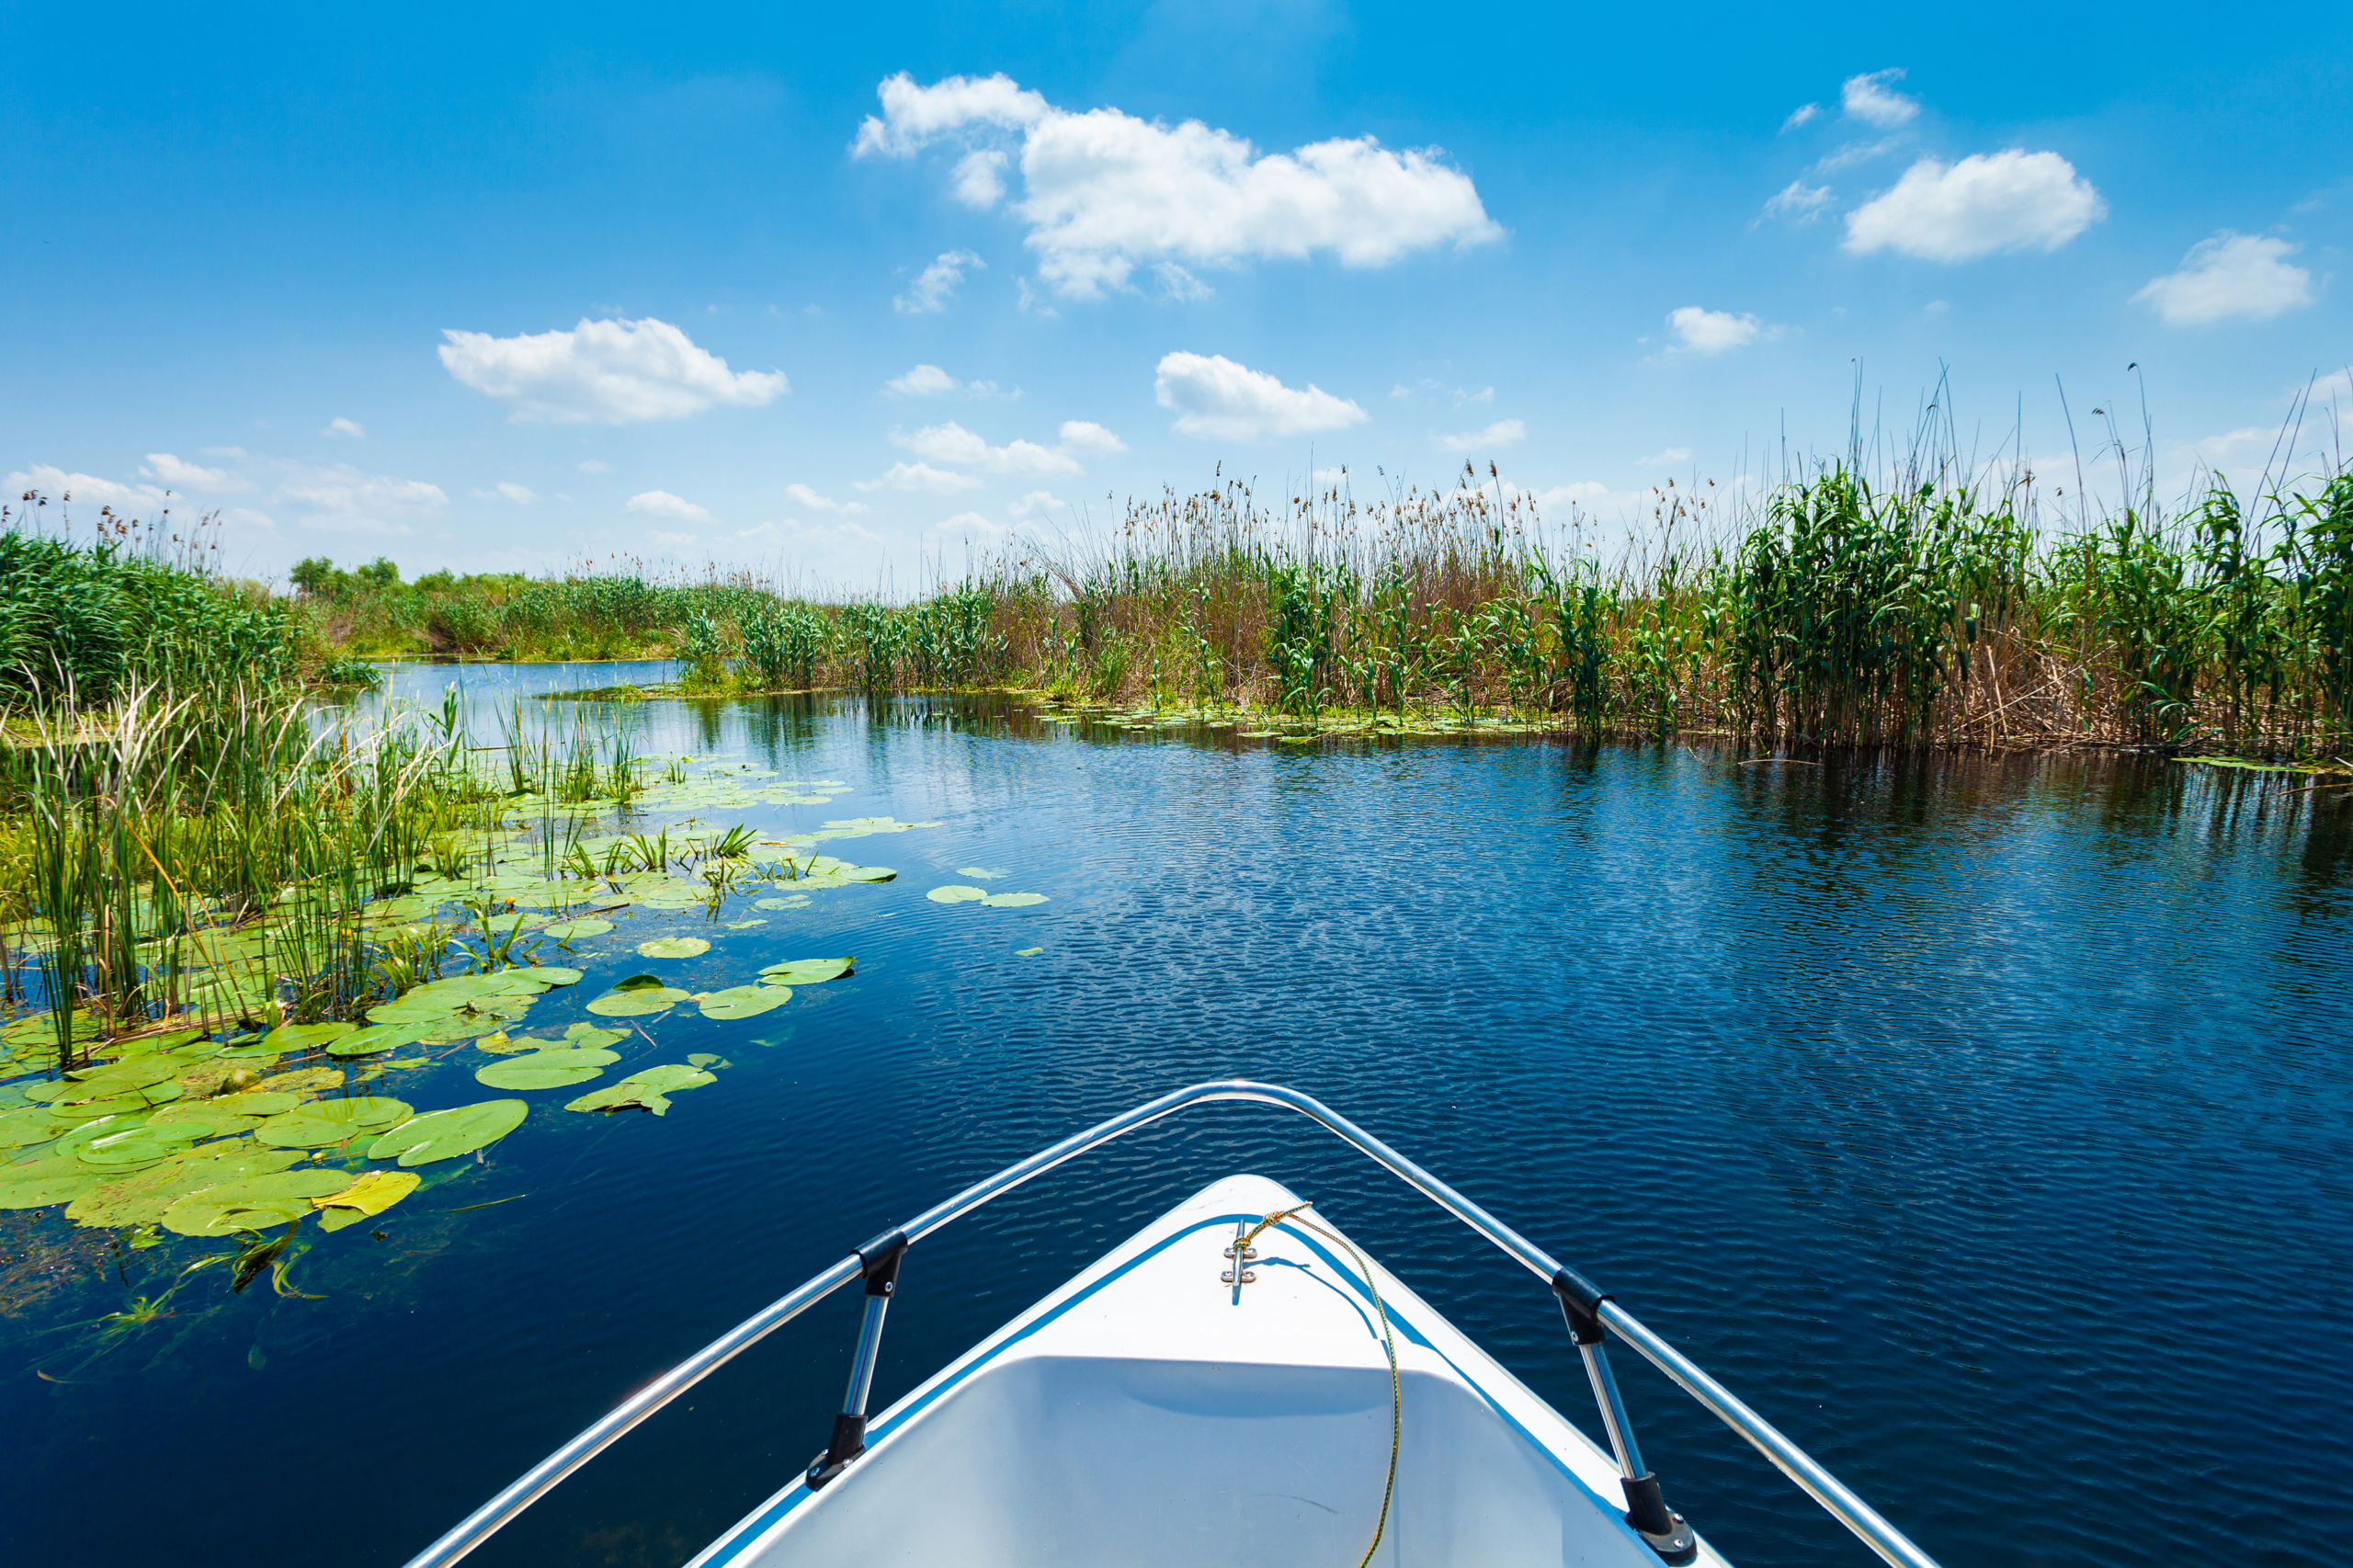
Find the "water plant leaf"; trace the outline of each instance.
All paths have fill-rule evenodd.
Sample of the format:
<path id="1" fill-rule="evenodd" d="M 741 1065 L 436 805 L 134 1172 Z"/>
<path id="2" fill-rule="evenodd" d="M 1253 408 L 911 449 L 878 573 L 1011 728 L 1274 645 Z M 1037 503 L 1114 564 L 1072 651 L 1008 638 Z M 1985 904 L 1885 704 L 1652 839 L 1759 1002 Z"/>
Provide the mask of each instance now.
<path id="1" fill-rule="evenodd" d="M 788 910 L 807 907 L 813 902 L 806 892 L 782 896 L 766 897 L 755 901 L 754 907 L 767 910 Z"/>
<path id="2" fill-rule="evenodd" d="M 46 1142 L 60 1124 L 47 1110 L 39 1107 L 28 1107 L 0 1114 L 0 1150 L 16 1148 Z"/>
<path id="3" fill-rule="evenodd" d="M 645 1109 L 657 1116 L 665 1115 L 668 1106 L 667 1095 L 716 1082 L 713 1074 L 687 1064 L 671 1063 L 644 1069 L 604 1088 L 593 1091 L 568 1103 L 566 1109 L 585 1112 L 608 1111 L 635 1107 Z"/>
<path id="4" fill-rule="evenodd" d="M 575 983 L 585 977 L 585 971 L 576 968 L 553 965 L 537 965 L 528 971 L 528 977 L 549 987 L 561 987 Z"/>
<path id="5" fill-rule="evenodd" d="M 974 867 L 957 868 L 957 874 L 979 881 L 992 880 L 1010 874 L 1003 869 Z"/>
<path id="6" fill-rule="evenodd" d="M 568 941 L 586 938 L 608 934 L 615 928 L 612 922 L 594 917 L 577 917 L 568 920 L 555 922 L 544 927 L 543 934 L 559 941 Z"/>
<path id="7" fill-rule="evenodd" d="M 112 1093 L 139 1088 L 176 1078 L 180 1064 L 167 1056 L 142 1054 L 106 1064 L 85 1068 L 67 1074 L 66 1077 L 80 1085 L 104 1085 L 111 1087 L 96 1090 L 94 1094 Z"/>
<path id="8" fill-rule="evenodd" d="M 630 1030 L 600 1028 L 583 1021 L 574 1023 L 566 1028 L 563 1039 L 570 1047 L 580 1049 L 603 1049 L 618 1043 L 630 1036 Z"/>
<path id="9" fill-rule="evenodd" d="M 802 985 L 818 983 L 854 973 L 854 957 L 790 960 L 767 966 L 759 971 L 760 979 L 770 985 Z"/>
<path id="10" fill-rule="evenodd" d="M 604 1068 L 620 1060 L 617 1052 L 600 1049 L 541 1050 L 486 1065 L 474 1074 L 478 1081 L 490 1087 L 512 1090 L 529 1090 L 571 1086 L 599 1076 Z"/>
<path id="11" fill-rule="evenodd" d="M 261 1231 L 290 1223 L 313 1212 L 313 1199 L 338 1192 L 353 1184 L 353 1173 L 314 1166 L 230 1180 L 178 1197 L 164 1210 L 160 1223 L 178 1234 L 199 1237 L 230 1236 L 243 1231 Z"/>
<path id="12" fill-rule="evenodd" d="M 926 896 L 933 902 L 948 904 L 984 900 L 989 896 L 984 889 L 959 884 L 951 884 L 930 890 Z"/>
<path id="13" fill-rule="evenodd" d="M 311 1199 L 319 1211 L 322 1230 L 332 1232 L 381 1213 L 402 1200 L 420 1185 L 422 1178 L 412 1171 L 368 1171 L 343 1190 Z"/>
<path id="14" fill-rule="evenodd" d="M 1047 895 L 1025 892 L 990 894 L 983 900 L 985 906 L 995 908 L 1023 907 L 1049 902 Z"/>
<path id="15" fill-rule="evenodd" d="M 1038 956 L 1043 953 L 1045 949 L 1041 947 L 1032 947 L 1016 950 L 1016 955 L 1024 957 Z"/>
<path id="16" fill-rule="evenodd" d="M 615 990 L 588 1003 L 586 1011 L 605 1017 L 644 1017 L 666 1011 L 677 1003 L 690 999 L 691 994 L 676 988 L 659 987 L 652 989 Z"/>
<path id="17" fill-rule="evenodd" d="M 111 1228 L 158 1223 L 170 1205 L 182 1196 L 237 1179 L 277 1173 L 304 1158 L 297 1151 L 252 1149 L 249 1145 L 233 1157 L 178 1158 L 130 1175 L 115 1176 L 73 1200 L 65 1210 L 66 1217 L 80 1226 Z"/>
<path id="18" fill-rule="evenodd" d="M 290 1070 L 265 1077 L 256 1087 L 259 1093 L 290 1093 L 307 1096 L 342 1087 L 347 1080 L 342 1069 L 323 1066 Z"/>
<path id="19" fill-rule="evenodd" d="M 358 1138 L 376 1135 L 410 1119 L 414 1109 L 402 1100 L 382 1096 L 357 1096 L 314 1102 L 264 1122 L 255 1132 L 256 1140 L 264 1145 L 285 1148 L 315 1148 L 346 1144 Z"/>
<path id="20" fill-rule="evenodd" d="M 266 1035 L 262 1044 L 279 1053 L 287 1053 L 324 1045 L 355 1032 L 358 1026 L 342 1022 L 282 1025 Z"/>
<path id="21" fill-rule="evenodd" d="M 467 1154 L 498 1141 L 522 1123 L 529 1112 L 528 1103 L 519 1099 L 499 1099 L 433 1112 L 407 1122 L 379 1137 L 367 1152 L 370 1159 L 396 1158 L 403 1167 L 412 1167 Z"/>
<path id="22" fill-rule="evenodd" d="M 710 943 L 705 939 L 690 937 L 676 937 L 652 939 L 640 943 L 636 950 L 642 956 L 657 959 L 685 959 L 699 956 L 710 950 Z"/>
<path id="23" fill-rule="evenodd" d="M 57 1156 L 72 1156 L 88 1143 L 144 1124 L 145 1116 L 134 1114 L 119 1114 L 94 1119 L 77 1125 L 72 1124 L 56 1141 L 53 1152 Z"/>
<path id="24" fill-rule="evenodd" d="M 52 1156 L 41 1160 L 0 1167 L 0 1210 L 40 1208 L 72 1201 L 107 1181 L 107 1172 L 69 1156 Z"/>
<path id="25" fill-rule="evenodd" d="M 328 1054 L 340 1057 L 368 1056 L 416 1042 L 424 1032 L 423 1025 L 403 1023 L 377 1025 L 346 1035 L 330 1042 L 326 1048 Z"/>
<path id="26" fill-rule="evenodd" d="M 74 1151 L 74 1157 L 83 1164 L 107 1168 L 135 1168 L 160 1163 L 183 1148 L 213 1134 L 213 1127 L 194 1121 L 142 1125 L 123 1130 L 84 1143 Z"/>
<path id="27" fill-rule="evenodd" d="M 728 1021 L 756 1017 L 781 1006 L 790 998 L 790 988 L 761 984 L 728 988 L 697 996 L 701 1015 L 707 1018 Z"/>

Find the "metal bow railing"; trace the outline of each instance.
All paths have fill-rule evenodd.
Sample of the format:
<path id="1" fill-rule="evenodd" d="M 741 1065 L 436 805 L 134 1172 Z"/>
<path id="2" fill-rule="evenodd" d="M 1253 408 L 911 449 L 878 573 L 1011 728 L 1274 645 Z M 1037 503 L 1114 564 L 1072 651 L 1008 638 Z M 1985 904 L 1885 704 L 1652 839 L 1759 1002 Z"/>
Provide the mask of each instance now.
<path id="1" fill-rule="evenodd" d="M 892 1279 L 904 1248 L 1027 1181 L 1106 1142 L 1189 1107 L 1222 1100 L 1286 1107 L 1311 1119 L 1415 1188 L 1552 1285 L 1580 1347 L 1623 1475 L 1631 1522 L 1667 1560 L 1688 1562 L 1689 1531 L 1660 1503 L 1656 1481 L 1644 1468 L 1604 1352 L 1605 1335 L 1614 1335 L 1649 1361 L 1747 1441 L 1886 1562 L 1903 1568 L 1937 1568 L 1936 1562 L 1782 1433 L 1614 1301 L 1463 1195 L 1311 1096 L 1279 1085 L 1221 1079 L 1183 1088 L 1122 1113 L 977 1182 L 789 1292 L 642 1388 L 513 1483 L 409 1562 L 407 1568 L 440 1568 L 459 1561 L 589 1460 L 732 1358 L 839 1288 L 867 1278 L 870 1304 L 857 1363 L 870 1370 L 889 1283 L 874 1287 L 886 1267 Z M 856 1453 L 829 1451 L 812 1471 L 820 1484 Z M 853 1371 L 850 1412 L 862 1430 L 865 1379 Z"/>

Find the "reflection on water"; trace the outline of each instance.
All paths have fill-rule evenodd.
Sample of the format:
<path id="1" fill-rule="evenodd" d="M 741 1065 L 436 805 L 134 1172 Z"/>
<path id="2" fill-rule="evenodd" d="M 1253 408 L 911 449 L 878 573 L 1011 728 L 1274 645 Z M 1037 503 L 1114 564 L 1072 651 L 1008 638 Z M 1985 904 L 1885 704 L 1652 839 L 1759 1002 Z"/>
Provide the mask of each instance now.
<path id="1" fill-rule="evenodd" d="M 319 1240 L 299 1267 L 313 1301 L 218 1290 L 42 1382 L 70 1322 L 120 1310 L 143 1262 L 85 1242 L 1 1324 L 16 1462 L 0 1470 L 0 1503 L 27 1562 L 174 1553 L 201 1563 L 393 1563 L 648 1376 L 893 1220 L 1087 1121 L 1189 1080 L 1247 1073 L 1324 1096 L 1616 1290 L 1947 1562 L 2313 1561 L 2353 1522 L 2342 1284 L 2352 1163 L 2353 814 L 2345 797 L 2155 762 L 2087 756 L 1751 761 L 1711 751 L 1469 741 L 1291 745 L 1055 724 L 1013 704 L 801 699 L 596 705 L 593 722 L 633 725 L 647 754 L 710 753 L 856 787 L 836 808 L 763 808 L 755 825 L 805 829 L 834 814 L 942 824 L 856 847 L 901 876 L 710 937 L 730 966 L 855 951 L 859 971 L 751 1023 L 664 1020 L 663 1051 L 724 1052 L 734 1067 L 658 1120 L 567 1117 L 544 1105 L 439 1207 Z M 1548 1293 L 1416 1199 L 1271 1109 L 1210 1109 L 1081 1161 L 926 1242 L 909 1256 L 875 1394 L 890 1400 L 1188 1189 L 1237 1168 L 1275 1176 L 1313 1198 L 1574 1419 L 1591 1405 Z M 845 1298 L 795 1324 L 596 1464 L 476 1561 L 677 1563 L 822 1446 L 858 1310 Z M 1866 1561 L 1792 1488 L 1647 1370 L 1620 1369 L 1668 1495 L 1743 1564 Z M 410 668 L 391 695 L 433 705 L 456 676 L 491 733 L 515 696 L 608 684 L 613 667 Z M 1004 912 L 924 899 L 970 865 L 1006 869 L 1052 902 Z M 17 1220 L 20 1259 L 60 1238 L 55 1216 Z M 617 948 L 577 1000 L 626 970 Z"/>

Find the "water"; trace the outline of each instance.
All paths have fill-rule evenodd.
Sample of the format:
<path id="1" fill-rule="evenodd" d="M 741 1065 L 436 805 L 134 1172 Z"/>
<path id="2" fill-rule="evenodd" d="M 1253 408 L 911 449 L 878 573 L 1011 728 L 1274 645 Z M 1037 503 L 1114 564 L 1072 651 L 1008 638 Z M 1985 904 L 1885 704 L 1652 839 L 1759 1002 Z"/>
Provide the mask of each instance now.
<path id="1" fill-rule="evenodd" d="M 2320 1562 L 2353 1526 L 2353 1363 L 2343 1297 L 2353 1163 L 2353 813 L 2346 800 L 2153 763 L 2073 757 L 1744 766 L 1715 753 L 1455 742 L 1291 746 L 1046 726 L 1015 710 L 955 716 L 911 700 L 886 713 L 784 703 L 635 706 L 649 747 L 708 751 L 858 787 L 840 807 L 781 809 L 756 823 L 878 813 L 943 825 L 840 846 L 900 880 L 825 894 L 681 966 L 613 958 L 530 1020 L 564 1022 L 605 979 L 647 966 L 725 984 L 778 958 L 855 951 L 860 971 L 751 1022 L 659 1021 L 660 1061 L 710 1049 L 735 1063 L 659 1120 L 566 1116 L 554 1094 L 481 1165 L 308 1253 L 290 1278 L 323 1301 L 210 1291 L 95 1358 L 93 1319 L 207 1243 L 145 1253 L 10 1274 L 0 1338 L 0 1499 L 12 1560 L 393 1565 L 636 1385 L 894 1220 L 1086 1123 L 1188 1081 L 1248 1074 L 1320 1096 L 1608 1286 L 1947 1563 Z M 1591 1399 L 1550 1296 L 1536 1280 L 1304 1123 L 1266 1108 L 1209 1108 L 1068 1167 L 921 1244 L 909 1258 L 876 1381 L 877 1409 L 1199 1184 L 1240 1168 L 1287 1181 L 1590 1431 Z M 787 1327 L 563 1487 L 476 1561 L 677 1563 L 822 1447 L 858 1312 L 848 1293 Z M 1713 1420 L 1621 1351 L 1620 1376 L 1669 1498 L 1743 1565 L 1868 1562 L 1867 1553 Z M 1051 903 L 1007 912 L 924 900 L 964 866 L 997 867 Z M 592 687 L 608 674 L 463 671 L 488 712 L 511 690 Z M 455 1064 L 402 1092 L 426 1105 L 480 1096 Z M 12 1258 L 68 1234 L 56 1218 L 14 1217 Z M 631 939 L 693 918 L 635 916 Z"/>

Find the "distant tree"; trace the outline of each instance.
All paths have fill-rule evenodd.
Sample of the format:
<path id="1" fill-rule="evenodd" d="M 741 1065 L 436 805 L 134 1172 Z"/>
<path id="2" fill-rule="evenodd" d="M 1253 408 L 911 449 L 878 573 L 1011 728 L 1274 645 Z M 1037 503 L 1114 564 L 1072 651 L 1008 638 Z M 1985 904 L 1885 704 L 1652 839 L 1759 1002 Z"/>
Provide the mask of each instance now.
<path id="1" fill-rule="evenodd" d="M 395 585 L 400 582 L 400 571 L 396 564 L 387 558 L 380 556 L 375 561 L 355 569 L 353 575 L 363 585 L 372 588 L 381 589 Z"/>
<path id="2" fill-rule="evenodd" d="M 323 596 L 328 593 L 340 574 L 330 559 L 323 556 L 301 559 L 296 563 L 290 573 L 291 581 L 301 591 L 313 596 Z"/>
<path id="3" fill-rule="evenodd" d="M 428 574 L 416 580 L 414 586 L 421 592 L 450 592 L 458 586 L 458 578 L 446 569 Z"/>

